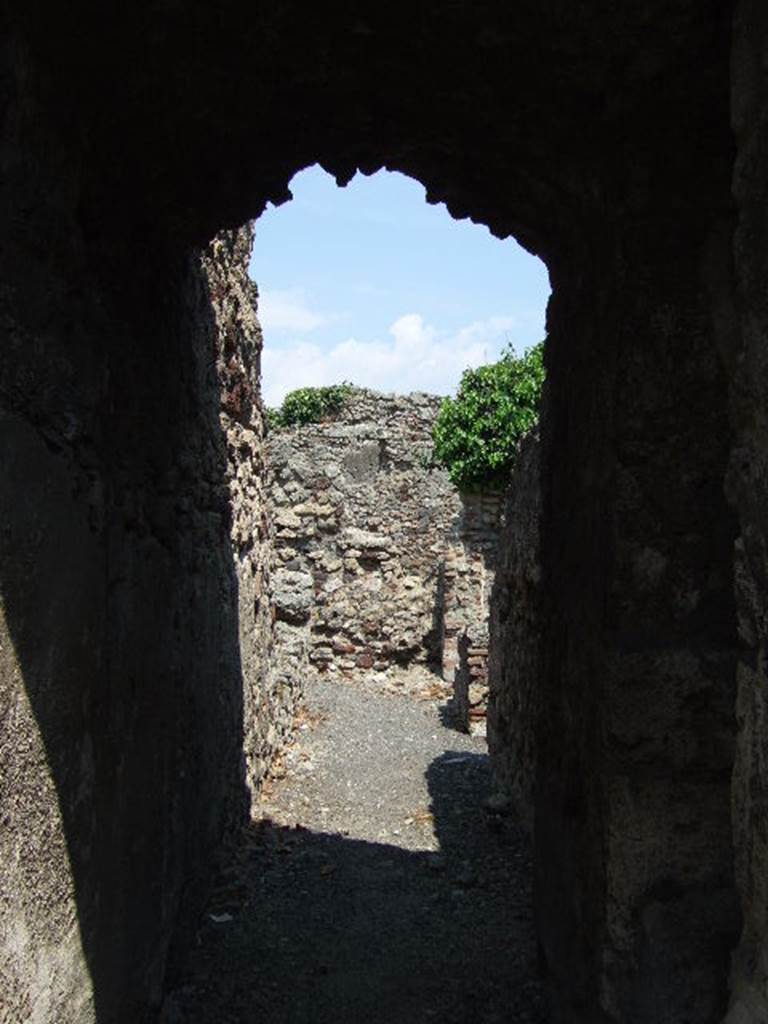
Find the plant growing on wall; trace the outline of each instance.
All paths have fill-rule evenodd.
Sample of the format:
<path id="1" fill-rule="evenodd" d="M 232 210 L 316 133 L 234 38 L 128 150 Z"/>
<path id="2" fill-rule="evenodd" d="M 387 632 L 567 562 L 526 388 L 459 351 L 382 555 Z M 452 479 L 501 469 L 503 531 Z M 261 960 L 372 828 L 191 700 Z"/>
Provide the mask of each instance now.
<path id="1" fill-rule="evenodd" d="M 354 386 L 346 381 L 340 384 L 320 387 L 305 387 L 289 392 L 285 397 L 279 409 L 271 408 L 266 409 L 267 422 L 270 428 L 275 428 L 319 422 L 331 418 L 340 411 L 354 390 Z"/>
<path id="2" fill-rule="evenodd" d="M 433 429 L 435 461 L 447 469 L 452 483 L 467 491 L 503 486 L 515 461 L 518 441 L 536 424 L 544 375 L 543 341 L 518 358 L 508 348 L 498 362 L 465 371 L 455 399 L 448 398 L 443 402 Z"/>

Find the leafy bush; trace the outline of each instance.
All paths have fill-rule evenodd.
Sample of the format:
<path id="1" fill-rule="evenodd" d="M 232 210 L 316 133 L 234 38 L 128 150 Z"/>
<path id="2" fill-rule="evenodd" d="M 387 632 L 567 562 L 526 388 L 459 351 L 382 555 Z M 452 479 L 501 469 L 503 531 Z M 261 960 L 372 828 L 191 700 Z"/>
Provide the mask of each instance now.
<path id="1" fill-rule="evenodd" d="M 435 459 L 448 470 L 451 481 L 464 491 L 504 485 L 514 463 L 519 439 L 533 427 L 537 421 L 541 390 L 544 378 L 542 342 L 518 358 L 508 349 L 497 363 L 466 370 L 463 374 L 456 398 L 444 400 L 433 428 Z"/>
<path id="2" fill-rule="evenodd" d="M 332 417 L 340 411 L 354 390 L 354 386 L 346 381 L 341 384 L 321 387 L 305 387 L 289 392 L 285 397 L 279 409 L 270 408 L 266 409 L 267 423 L 272 428 L 320 422 Z"/>

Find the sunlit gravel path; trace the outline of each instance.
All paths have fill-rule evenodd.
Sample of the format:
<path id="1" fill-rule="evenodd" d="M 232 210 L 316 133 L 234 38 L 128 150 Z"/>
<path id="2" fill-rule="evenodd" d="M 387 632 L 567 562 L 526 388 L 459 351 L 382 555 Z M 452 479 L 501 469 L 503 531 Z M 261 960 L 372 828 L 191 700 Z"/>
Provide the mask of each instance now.
<path id="1" fill-rule="evenodd" d="M 297 738 L 256 810 L 255 819 L 225 869 L 199 931 L 194 955 L 165 1005 L 164 1024 L 418 1024 L 493 1024 L 542 1021 L 531 920 L 529 844 L 516 824 L 483 808 L 491 783 L 484 740 L 460 734 L 445 724 L 440 700 L 429 699 L 429 682 L 417 678 L 406 695 L 367 684 L 311 683 Z"/>

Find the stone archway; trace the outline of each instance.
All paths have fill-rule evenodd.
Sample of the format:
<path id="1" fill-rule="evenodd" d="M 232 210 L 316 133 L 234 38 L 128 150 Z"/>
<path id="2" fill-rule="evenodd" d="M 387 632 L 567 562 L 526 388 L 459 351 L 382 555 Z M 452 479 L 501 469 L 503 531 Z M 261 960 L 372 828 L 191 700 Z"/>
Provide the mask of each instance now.
<path id="1" fill-rule="evenodd" d="M 9 95 L 4 108 L 3 299 L 8 355 L 2 370 L 5 649 L 13 654 L 3 677 L 8 708 L 32 707 L 3 737 L 10 851 L 25 858 L 12 880 L 27 951 L 58 949 L 55 983 L 42 992 L 12 963 L 17 1016 L 32 997 L 53 1008 L 89 974 L 99 1021 L 149 1019 L 159 993 L 170 938 L 180 941 L 195 909 L 189 886 L 205 873 L 221 835 L 243 809 L 241 654 L 212 345 L 214 324 L 191 250 L 283 197 L 294 170 L 318 160 L 341 179 L 386 165 L 422 180 L 431 198 L 517 239 L 547 260 L 555 290 L 549 313 L 549 410 L 544 432 L 542 717 L 538 729 L 537 826 L 539 934 L 556 1020 L 717 1021 L 725 1011 L 729 948 L 738 932 L 729 817 L 737 643 L 731 560 L 737 525 L 722 492 L 734 428 L 754 460 L 733 470 L 752 568 L 759 566 L 762 506 L 742 483 L 759 464 L 758 384 L 743 367 L 730 420 L 727 382 L 741 344 L 731 269 L 733 144 L 729 128 L 731 10 L 721 4 L 647 4 L 628 13 L 597 1 L 578 12 L 563 4 L 429 3 L 400 18 L 386 8 L 362 12 L 343 3 L 309 13 L 298 5 L 146 5 L 112 18 L 84 3 L 57 13 L 35 3 L 9 16 L 1 60 Z M 760 84 L 751 55 L 759 43 L 757 15 L 744 3 L 738 30 L 746 72 L 736 83 L 744 157 L 739 165 L 741 288 L 758 311 L 760 173 L 746 156 L 759 142 Z M 63 854 L 41 874 L 47 832 L 19 841 L 37 797 L 22 781 L 44 771 L 45 757 L 56 785 L 72 880 L 62 884 Z M 749 910 L 755 875 L 741 863 L 751 948 L 762 943 L 763 927 Z M 760 317 L 750 320 L 750 357 L 759 370 Z M 38 892 L 49 893 L 45 921 L 34 903 Z"/>

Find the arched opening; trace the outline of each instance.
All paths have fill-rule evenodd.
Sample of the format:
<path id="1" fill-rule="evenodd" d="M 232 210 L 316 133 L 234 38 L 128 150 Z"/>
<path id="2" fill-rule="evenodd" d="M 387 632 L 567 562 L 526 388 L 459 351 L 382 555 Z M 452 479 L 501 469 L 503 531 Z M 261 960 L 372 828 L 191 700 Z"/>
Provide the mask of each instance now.
<path id="1" fill-rule="evenodd" d="M 542 274 L 523 253 L 424 205 L 423 189 L 405 179 L 365 178 L 341 191 L 318 171 L 291 185 L 295 200 L 257 223 L 252 274 L 262 266 L 259 311 L 265 340 L 261 363 L 267 402 L 274 405 L 292 388 L 350 381 L 357 386 L 336 412 L 303 424 L 270 426 L 266 440 L 267 502 L 275 530 L 270 589 L 276 615 L 269 663 L 291 709 L 299 694 L 301 728 L 278 756 L 254 802 L 254 821 L 232 855 L 200 923 L 193 960 L 174 981 L 165 1014 L 202 1022 L 257 1010 L 266 1019 L 492 1019 L 511 1012 L 528 1019 L 541 1013 L 532 928 L 530 856 L 526 833 L 497 799 L 495 805 L 484 738 L 489 604 L 503 497 L 498 481 L 464 496 L 434 460 L 432 430 L 443 393 L 454 391 L 465 367 L 495 360 L 514 338 L 519 350 L 543 332 Z M 487 971 L 488 948 L 515 967 Z M 394 324 L 391 344 L 376 334 Z M 279 245 L 292 254 L 281 262 Z"/>
<path id="2" fill-rule="evenodd" d="M 259 220 L 250 274 L 263 276 L 258 310 L 263 327 L 262 388 L 268 408 L 296 388 L 352 386 L 335 410 L 268 409 L 269 498 L 276 527 L 277 576 L 274 587 L 278 617 L 290 625 L 310 618 L 307 672 L 395 672 L 403 666 L 425 666 L 447 679 L 462 674 L 462 721 L 467 727 L 470 705 L 477 720 L 484 718 L 485 696 L 468 698 L 469 678 L 479 692 L 487 658 L 487 606 L 493 579 L 506 478 L 487 460 L 483 476 L 459 485 L 440 461 L 433 436 L 443 398 L 456 392 L 465 370 L 522 352 L 542 340 L 548 284 L 544 267 L 511 240 L 501 242 L 485 231 L 424 204 L 424 189 L 410 179 L 382 171 L 368 179 L 359 174 L 342 192 L 318 167 L 298 174 L 291 185 L 295 201 Z M 507 476 L 517 433 L 509 432 L 509 453 L 493 451 Z M 477 444 L 492 448 L 492 440 L 478 437 Z"/>
<path id="3" fill-rule="evenodd" d="M 43 18 L 35 5 L 10 16 L 1 56 L 9 90 L 4 179 L 3 297 L 8 357 L 2 364 L 3 474 L 4 707 L 28 708 L 3 731 L 4 762 L 14 766 L 3 808 L 10 878 L 2 948 L 12 1012 L 23 1019 L 30 1002 L 54 1020 L 93 982 L 92 1020 L 151 1018 L 161 996 L 170 941 L 181 949 L 191 933 L 196 885 L 244 804 L 242 734 L 252 709 L 242 707 L 241 679 L 264 664 L 239 611 L 266 618 L 244 538 L 232 540 L 228 470 L 212 354 L 228 296 L 206 293 L 190 251 L 283 195 L 293 171 L 318 159 L 341 179 L 384 166 L 414 175 L 436 199 L 545 255 L 555 288 L 549 314 L 549 403 L 543 443 L 542 586 L 536 810 L 537 934 L 554 1020 L 719 1020 L 726 1011 L 729 955 L 738 930 L 730 792 L 736 660 L 742 659 L 735 854 L 748 930 L 735 975 L 752 1006 L 765 930 L 759 911 L 761 751 L 761 615 L 747 602 L 749 628 L 737 639 L 732 588 L 736 515 L 724 499 L 723 482 L 732 447 L 731 491 L 738 506 L 749 578 L 740 595 L 761 594 L 761 429 L 762 222 L 760 36 L 748 3 L 736 34 L 750 70 L 731 85 L 728 5 L 708 3 L 667 10 L 438 5 L 404 26 L 393 9 L 310 17 L 298 5 L 125 11 L 71 10 Z M 74 884 L 64 887 L 45 830 L 23 827 L 39 791 L 23 782 L 39 773 L 54 779 Z M 221 362 L 230 377 L 226 414 L 244 409 L 237 362 L 236 345 Z M 734 271 L 733 149 L 740 227 Z M 52 965 L 53 985 L 29 968 L 42 957 Z M 46 759 L 28 757 L 32 736 L 41 737 Z M 739 138 L 731 136 L 728 105 L 733 92 Z"/>
<path id="4" fill-rule="evenodd" d="M 316 166 L 296 174 L 290 184 L 293 200 L 264 212 L 257 222 L 250 274 L 259 286 L 259 316 L 266 344 L 262 357 L 262 390 L 266 406 L 277 406 L 291 388 L 339 383 L 344 380 L 381 392 L 454 394 L 464 368 L 495 361 L 507 344 L 519 353 L 542 340 L 549 287 L 545 267 L 510 239 L 499 241 L 483 226 L 453 219 L 441 204 L 427 205 L 423 186 L 409 177 L 381 170 L 369 177 L 359 173 L 341 190 L 329 175 Z"/>
<path id="5" fill-rule="evenodd" d="M 443 397 L 456 392 L 464 371 L 541 342 L 548 285 L 544 267 L 510 240 L 502 243 L 482 229 L 455 221 L 424 203 L 423 188 L 401 175 L 357 176 L 342 193 L 318 167 L 298 175 L 291 184 L 295 202 L 259 220 L 250 273 L 264 274 L 259 309 L 266 341 L 262 357 L 262 387 L 268 407 L 283 399 L 288 391 L 313 385 L 341 387 L 334 410 L 268 410 L 269 499 L 276 521 L 277 581 L 277 615 L 292 625 L 306 604 L 324 606 L 320 617 L 313 610 L 308 671 L 383 671 L 417 663 L 447 675 L 459 661 L 457 626 L 445 619 L 477 618 L 467 633 L 477 634 L 468 647 L 472 677 L 484 674 L 474 664 L 487 655 L 487 615 L 506 480 L 488 461 L 485 475 L 459 485 L 440 461 L 433 436 Z M 502 465 L 507 476 L 517 434 L 510 434 L 510 451 Z M 463 608 L 464 593 L 477 612 Z M 322 420 L 342 420 L 337 430 Z M 342 394 L 345 380 L 355 390 Z M 477 441 L 490 449 L 492 438 Z"/>

